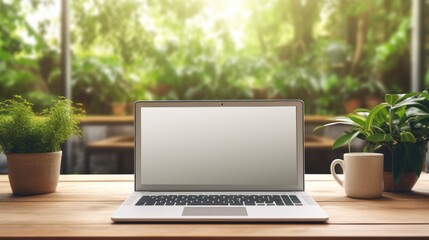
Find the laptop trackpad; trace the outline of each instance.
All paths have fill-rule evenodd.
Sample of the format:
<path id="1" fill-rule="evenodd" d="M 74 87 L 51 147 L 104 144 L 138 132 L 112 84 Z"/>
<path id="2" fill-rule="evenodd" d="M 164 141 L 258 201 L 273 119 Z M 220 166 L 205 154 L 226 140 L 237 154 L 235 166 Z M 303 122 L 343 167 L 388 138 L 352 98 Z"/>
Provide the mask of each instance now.
<path id="1" fill-rule="evenodd" d="M 247 211 L 245 207 L 185 207 L 183 211 L 182 216 L 248 216 Z"/>

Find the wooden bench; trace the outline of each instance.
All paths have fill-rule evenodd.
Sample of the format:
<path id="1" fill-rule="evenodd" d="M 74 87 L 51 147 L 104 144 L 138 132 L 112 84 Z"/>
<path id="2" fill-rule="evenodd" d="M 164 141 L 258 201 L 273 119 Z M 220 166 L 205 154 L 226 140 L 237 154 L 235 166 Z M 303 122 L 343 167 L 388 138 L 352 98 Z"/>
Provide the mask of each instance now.
<path id="1" fill-rule="evenodd" d="M 112 137 L 105 139 L 88 143 L 85 148 L 85 172 L 90 174 L 91 170 L 91 163 L 90 159 L 92 154 L 102 154 L 107 153 L 116 155 L 117 168 L 120 173 L 131 173 L 124 169 L 124 162 L 123 160 L 125 156 L 133 156 L 134 150 L 134 136 L 118 136 L 116 137 Z M 133 162 L 133 157 L 130 158 L 131 162 Z"/>
<path id="2" fill-rule="evenodd" d="M 85 173 L 91 173 L 90 164 L 90 155 L 107 153 L 116 154 L 117 167 L 119 172 L 124 173 L 132 173 L 132 170 L 128 169 L 128 172 L 124 167 L 124 162 L 123 160 L 125 156 L 132 156 L 134 152 L 134 136 L 119 136 L 117 137 L 113 137 L 89 143 L 86 147 L 85 156 Z M 305 147 L 306 159 L 312 159 L 306 162 L 306 172 L 313 173 L 329 173 L 329 166 L 331 159 L 331 148 L 333 143 L 332 139 L 326 137 L 315 135 L 305 135 Z M 323 154 L 329 156 L 322 158 Z"/>

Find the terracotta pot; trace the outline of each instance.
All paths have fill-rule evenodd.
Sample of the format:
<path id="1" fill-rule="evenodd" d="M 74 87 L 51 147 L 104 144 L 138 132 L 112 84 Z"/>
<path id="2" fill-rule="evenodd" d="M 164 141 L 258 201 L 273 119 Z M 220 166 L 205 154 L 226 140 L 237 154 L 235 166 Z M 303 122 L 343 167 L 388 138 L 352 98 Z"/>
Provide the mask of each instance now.
<path id="1" fill-rule="evenodd" d="M 343 104 L 345 112 L 347 113 L 351 113 L 352 112 L 357 108 L 361 107 L 361 100 L 356 98 L 351 98 L 353 99 L 349 99 Z"/>
<path id="2" fill-rule="evenodd" d="M 384 191 L 395 192 L 406 192 L 411 191 L 411 190 L 417 181 L 418 180 L 418 176 L 413 172 L 403 172 L 399 180 L 396 184 L 394 184 L 392 172 L 384 172 Z"/>
<path id="3" fill-rule="evenodd" d="M 371 109 L 379 104 L 383 101 L 381 98 L 372 96 L 367 96 L 369 97 L 365 97 L 365 107 L 369 109 Z"/>
<path id="4" fill-rule="evenodd" d="M 112 103 L 112 111 L 113 115 L 120 116 L 125 115 L 126 111 L 127 104 L 125 103 Z"/>
<path id="5" fill-rule="evenodd" d="M 164 84 L 162 83 L 148 88 L 149 91 L 154 94 L 158 96 L 164 96 L 168 94 L 171 89 L 171 88 L 168 84 Z"/>
<path id="6" fill-rule="evenodd" d="M 254 98 L 257 99 L 267 99 L 269 94 L 268 95 L 268 91 L 266 89 L 262 89 L 262 88 L 260 89 L 252 89 L 253 95 Z"/>
<path id="7" fill-rule="evenodd" d="M 59 178 L 61 162 L 62 151 L 57 152 L 43 153 L 13 154 L 6 154 L 7 158 L 8 175 L 10 184 L 12 189 L 12 192 L 17 195 L 26 195 L 41 194 L 55 192 Z"/>

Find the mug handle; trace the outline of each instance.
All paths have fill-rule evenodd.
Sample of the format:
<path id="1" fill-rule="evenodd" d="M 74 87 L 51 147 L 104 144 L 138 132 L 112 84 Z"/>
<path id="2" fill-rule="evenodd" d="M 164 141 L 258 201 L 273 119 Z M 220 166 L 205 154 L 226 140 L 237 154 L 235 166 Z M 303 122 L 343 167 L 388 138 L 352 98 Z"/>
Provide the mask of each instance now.
<path id="1" fill-rule="evenodd" d="M 330 166 L 330 168 L 331 174 L 338 183 L 342 186 L 343 186 L 343 181 L 340 179 L 335 171 L 335 167 L 338 163 L 340 165 L 343 170 L 344 170 L 343 161 L 344 163 L 344 161 L 340 159 L 337 159 L 333 160 Z"/>

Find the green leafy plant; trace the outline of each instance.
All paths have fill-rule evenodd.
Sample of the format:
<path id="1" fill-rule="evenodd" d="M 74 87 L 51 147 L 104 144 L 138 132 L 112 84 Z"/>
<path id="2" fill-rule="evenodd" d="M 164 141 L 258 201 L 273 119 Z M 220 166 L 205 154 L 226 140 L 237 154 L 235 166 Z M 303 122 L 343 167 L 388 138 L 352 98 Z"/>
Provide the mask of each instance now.
<path id="1" fill-rule="evenodd" d="M 52 106 L 39 113 L 35 113 L 32 108 L 32 104 L 19 96 L 16 96 L 12 99 L 6 100 L 0 103 L 0 151 L 6 153 L 42 153 L 59 151 L 61 144 L 74 135 L 80 136 L 81 131 L 78 125 L 78 121 L 76 117 L 83 116 L 84 112 L 79 104 L 73 105 L 72 101 L 61 97 L 55 100 Z"/>
<path id="2" fill-rule="evenodd" d="M 351 128 L 347 131 L 334 142 L 333 149 L 341 147 L 348 144 L 350 149 L 350 144 L 353 139 L 358 138 L 364 140 L 366 143 L 364 151 L 383 152 L 387 163 L 391 163 L 384 166 L 386 171 L 392 171 L 395 182 L 397 182 L 403 172 L 415 172 L 418 177 L 422 170 L 422 166 L 427 150 L 427 144 L 429 140 L 429 95 L 427 91 L 402 94 L 385 94 L 385 101 L 376 106 L 370 110 L 366 109 L 357 109 L 353 112 L 345 116 L 337 117 L 335 122 L 316 127 L 314 131 L 324 127 L 335 125 L 347 125 Z"/>

